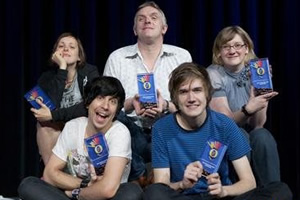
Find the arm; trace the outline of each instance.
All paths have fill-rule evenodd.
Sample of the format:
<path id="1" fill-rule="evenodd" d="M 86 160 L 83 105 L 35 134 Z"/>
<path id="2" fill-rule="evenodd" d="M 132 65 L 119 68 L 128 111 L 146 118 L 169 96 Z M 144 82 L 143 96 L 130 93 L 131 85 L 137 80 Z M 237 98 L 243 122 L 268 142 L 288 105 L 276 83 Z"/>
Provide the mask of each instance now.
<path id="1" fill-rule="evenodd" d="M 128 162 L 128 159 L 123 157 L 109 157 L 107 162 L 106 165 L 104 173 L 101 179 L 99 179 L 91 185 L 87 187 L 82 189 L 80 193 L 80 199 L 99 200 L 112 198 L 116 193 L 120 185 L 121 178 L 125 167 Z"/>
<path id="2" fill-rule="evenodd" d="M 240 181 L 238 181 L 232 185 L 224 186 L 221 187 L 221 189 L 218 194 L 217 194 L 213 192 L 215 191 L 210 189 L 210 193 L 213 194 L 217 195 L 218 197 L 233 196 L 237 196 L 256 188 L 256 184 L 254 176 L 248 160 L 246 156 L 244 156 L 236 160 L 232 161 L 233 165 L 234 168 L 238 176 L 239 180 Z M 208 178 L 209 182 L 211 181 Z"/>
<path id="3" fill-rule="evenodd" d="M 66 162 L 57 157 L 53 152 L 50 158 L 50 159 L 45 168 L 43 175 L 45 181 L 54 186 L 65 190 L 71 190 L 80 187 L 81 179 L 70 175 L 62 171 L 66 165 Z"/>
<path id="4" fill-rule="evenodd" d="M 191 188 L 197 183 L 198 179 L 202 176 L 203 168 L 200 162 L 196 161 L 191 163 L 185 168 L 184 175 L 182 180 L 177 182 L 170 182 L 170 169 L 168 168 L 162 168 L 154 169 L 154 182 L 157 183 L 163 183 L 169 185 L 172 189 L 177 190 L 182 190 L 186 189 Z"/>

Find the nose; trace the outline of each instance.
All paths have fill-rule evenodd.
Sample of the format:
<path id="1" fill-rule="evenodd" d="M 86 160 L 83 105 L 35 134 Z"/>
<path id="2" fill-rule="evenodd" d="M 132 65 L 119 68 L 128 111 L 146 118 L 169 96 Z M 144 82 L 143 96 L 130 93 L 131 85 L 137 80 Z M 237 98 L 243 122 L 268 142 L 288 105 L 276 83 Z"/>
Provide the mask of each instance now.
<path id="1" fill-rule="evenodd" d="M 63 50 L 66 51 L 68 51 L 70 49 L 66 46 L 64 46 Z"/>
<path id="2" fill-rule="evenodd" d="M 188 94 L 188 102 L 190 103 L 195 101 L 194 94 L 191 90 Z"/>
<path id="3" fill-rule="evenodd" d="M 108 109 L 109 105 L 109 99 L 105 98 L 104 99 L 102 102 L 102 108 L 106 110 Z"/>
<path id="4" fill-rule="evenodd" d="M 147 24 L 151 23 L 150 17 L 146 17 L 145 20 L 146 25 Z"/>

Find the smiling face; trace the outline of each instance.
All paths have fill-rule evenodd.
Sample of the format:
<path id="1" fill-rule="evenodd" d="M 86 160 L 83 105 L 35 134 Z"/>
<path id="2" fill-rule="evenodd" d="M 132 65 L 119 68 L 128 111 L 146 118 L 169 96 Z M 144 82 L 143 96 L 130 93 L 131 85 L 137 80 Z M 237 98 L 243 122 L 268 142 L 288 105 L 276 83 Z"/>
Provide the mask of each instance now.
<path id="1" fill-rule="evenodd" d="M 207 91 L 206 91 L 203 83 L 202 80 L 197 78 L 198 79 L 189 79 L 185 81 L 179 86 L 178 93 L 177 101 L 179 110 L 180 110 L 180 114 L 183 115 L 188 118 L 197 118 L 202 119 L 206 117 L 207 97 Z"/>
<path id="2" fill-rule="evenodd" d="M 146 6 L 138 11 L 135 18 L 134 32 L 139 38 L 143 39 L 156 38 L 163 37 L 167 30 L 167 26 L 164 22 L 162 14 L 155 8 L 150 6 Z"/>
<path id="3" fill-rule="evenodd" d="M 248 48 L 244 41 L 242 39 L 240 35 L 236 34 L 233 39 L 229 41 L 221 46 L 221 50 L 219 55 L 221 58 L 225 67 L 229 68 L 234 70 L 235 69 L 239 70 L 240 69 L 244 66 L 245 58 L 248 53 Z"/>
<path id="4" fill-rule="evenodd" d="M 96 132 L 100 132 L 105 133 L 112 125 L 114 118 L 115 118 L 118 106 L 118 100 L 116 97 L 108 96 L 102 96 L 98 95 L 90 104 L 88 107 L 89 124 L 88 125 L 90 128 L 90 130 L 95 130 Z"/>
<path id="5" fill-rule="evenodd" d="M 56 50 L 56 51 L 60 53 L 60 54 L 66 61 L 68 65 L 71 65 L 80 61 L 79 54 L 79 49 L 78 44 L 75 38 L 70 36 L 68 36 L 60 39 L 57 45 Z"/>

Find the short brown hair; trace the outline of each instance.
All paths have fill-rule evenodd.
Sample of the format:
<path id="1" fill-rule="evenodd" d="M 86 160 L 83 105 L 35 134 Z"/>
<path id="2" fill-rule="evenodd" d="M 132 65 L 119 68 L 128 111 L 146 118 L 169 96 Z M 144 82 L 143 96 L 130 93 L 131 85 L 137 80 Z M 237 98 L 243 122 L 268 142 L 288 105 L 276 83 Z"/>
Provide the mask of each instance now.
<path id="1" fill-rule="evenodd" d="M 66 33 L 62 33 L 57 39 L 53 47 L 52 54 L 56 51 L 58 45 L 61 39 L 65 37 L 72 37 L 77 41 L 78 47 L 79 52 L 78 50 L 78 52 L 80 60 L 80 62 L 79 60 L 76 67 L 79 68 L 83 68 L 86 63 L 86 57 L 84 49 L 82 44 L 79 38 L 74 36 L 73 34 L 69 32 L 64 32 Z M 50 57 L 50 61 L 53 63 L 52 59 Z M 51 56 L 52 58 L 52 55 Z"/>
<path id="2" fill-rule="evenodd" d="M 199 79 L 203 81 L 204 89 L 206 94 L 207 102 L 207 107 L 212 97 L 213 89 L 209 76 L 208 72 L 207 72 L 206 68 L 195 63 L 189 62 L 185 62 L 187 63 L 183 63 L 180 65 L 174 70 L 172 72 L 170 75 L 169 85 L 168 86 L 171 98 L 171 102 L 172 101 L 178 110 L 178 98 L 179 88 L 181 84 L 188 80 Z"/>

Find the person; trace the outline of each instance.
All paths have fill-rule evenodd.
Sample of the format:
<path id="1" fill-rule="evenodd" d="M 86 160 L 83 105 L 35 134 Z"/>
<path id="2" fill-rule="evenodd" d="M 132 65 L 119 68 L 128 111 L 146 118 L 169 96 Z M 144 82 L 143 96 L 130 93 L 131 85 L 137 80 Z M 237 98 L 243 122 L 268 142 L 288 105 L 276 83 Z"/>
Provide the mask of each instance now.
<path id="1" fill-rule="evenodd" d="M 116 50 L 110 54 L 105 66 L 104 75 L 111 76 L 118 78 L 124 86 L 126 94 L 126 98 L 124 106 L 124 112 L 119 115 L 118 119 L 128 126 L 132 135 L 132 143 L 133 153 L 132 170 L 130 176 L 130 180 L 135 180 L 143 176 L 146 172 L 146 167 L 145 163 L 151 162 L 151 129 L 153 122 L 163 115 L 169 112 L 174 112 L 175 108 L 173 104 L 170 100 L 169 93 L 167 87 L 170 73 L 180 64 L 184 62 L 188 62 L 192 60 L 190 53 L 186 50 L 172 45 L 163 44 L 163 40 L 168 28 L 167 21 L 164 13 L 156 3 L 152 1 L 148 1 L 139 6 L 135 15 L 133 29 L 134 33 L 137 37 L 137 43 L 133 45 L 127 46 Z M 143 108 L 139 101 L 137 78 L 137 74 L 154 73 L 154 80 L 157 90 L 157 106 L 153 106 L 148 108 Z"/>
<path id="2" fill-rule="evenodd" d="M 242 129 L 245 134 L 249 133 L 250 146 L 252 147 L 251 158 L 251 163 L 256 179 L 258 185 L 263 185 L 270 182 L 276 181 L 280 181 L 280 167 L 279 158 L 276 141 L 272 135 L 264 126 L 267 119 L 267 110 L 270 99 L 279 94 L 275 91 L 266 94 L 255 96 L 254 90 L 251 86 L 248 64 L 249 60 L 256 58 L 254 51 L 254 45 L 249 35 L 240 26 L 229 26 L 220 31 L 214 42 L 213 49 L 213 59 L 212 64 L 207 69 L 210 75 L 213 86 L 215 90 L 210 105 L 211 108 L 226 115 L 234 120 Z"/>
<path id="3" fill-rule="evenodd" d="M 163 117 L 154 124 L 152 131 L 153 146 L 152 151 L 152 165 L 154 169 L 154 184 L 148 186 L 145 190 L 143 198 L 147 200 L 163 199 L 190 200 L 235 199 L 233 200 L 261 199 L 291 199 L 291 194 L 289 189 L 286 184 L 279 182 L 274 182 L 263 188 L 256 188 L 256 182 L 246 155 L 251 149 L 246 138 L 234 121 L 225 115 L 209 109 L 209 103 L 211 99 L 213 90 L 208 73 L 205 68 L 195 63 L 183 63 L 172 72 L 169 84 L 169 89 L 172 101 L 175 105 L 178 111 L 170 115 Z M 229 163 L 231 163 L 239 179 L 239 180 L 233 184 L 229 176 Z M 214 158 L 220 160 L 220 167 L 209 173 L 210 169 L 214 169 Z M 225 150 L 225 146 L 228 146 L 223 158 L 215 156 L 221 153 L 221 147 Z M 205 154 L 207 147 L 209 151 Z"/>
<path id="4" fill-rule="evenodd" d="M 64 125 L 64 123 L 71 119 L 81 116 L 87 116 L 86 110 L 82 102 L 83 90 L 84 86 L 94 78 L 99 77 L 99 73 L 97 67 L 86 63 L 86 56 L 81 41 L 71 33 L 66 32 L 60 35 L 54 45 L 51 58 L 51 62 L 54 66 L 49 70 L 44 72 L 38 80 L 38 84 L 52 100 L 57 109 L 51 111 L 48 107 L 41 102 L 37 101 L 41 105 L 40 109 L 31 108 L 31 110 L 38 122 L 36 126 L 37 130 L 37 141 L 39 152 L 44 164 L 46 165 L 50 157 L 52 148 L 53 148 Z"/>
<path id="5" fill-rule="evenodd" d="M 131 143 L 129 130 L 120 122 L 116 120 L 116 116 L 123 106 L 125 95 L 124 89 L 121 84 L 116 78 L 103 76 L 95 79 L 85 89 L 85 95 L 84 103 L 88 111 L 88 117 L 80 117 L 67 122 L 61 134 L 60 134 L 49 161 L 46 166 L 44 171 L 43 180 L 36 177 L 28 177 L 22 180 L 18 190 L 21 199 L 25 200 L 62 199 L 95 199 L 126 199 L 130 200 L 141 199 L 142 189 L 136 184 L 127 182 L 130 169 L 131 155 Z M 108 147 L 108 157 L 103 174 L 95 174 L 95 168 L 89 162 L 90 158 L 87 150 L 88 146 L 84 143 L 85 139 L 97 134 L 98 133 L 103 134 L 106 140 Z M 104 150 L 103 145 L 99 147 Z"/>

